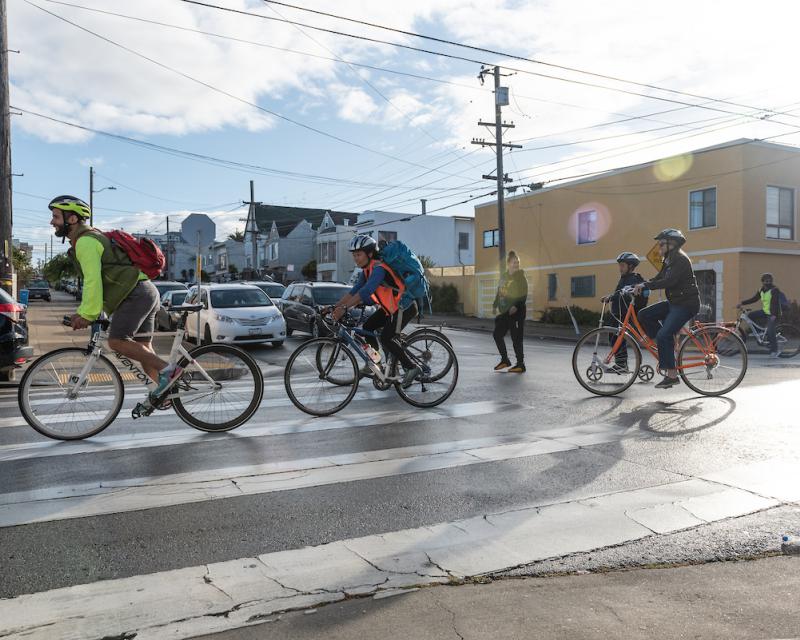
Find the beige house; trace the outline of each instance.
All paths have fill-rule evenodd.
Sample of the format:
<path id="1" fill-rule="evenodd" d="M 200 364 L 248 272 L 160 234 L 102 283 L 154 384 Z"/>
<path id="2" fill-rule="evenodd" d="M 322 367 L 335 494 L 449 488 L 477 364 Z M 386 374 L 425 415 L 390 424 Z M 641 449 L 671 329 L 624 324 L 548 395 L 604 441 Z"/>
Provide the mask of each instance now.
<path id="1" fill-rule="evenodd" d="M 506 250 L 517 251 L 529 282 L 529 319 L 549 307 L 572 305 L 599 310 L 601 296 L 613 290 L 618 278 L 615 258 L 621 251 L 632 251 L 644 257 L 654 245 L 653 235 L 665 227 L 682 229 L 689 240 L 684 248 L 693 260 L 704 303 L 710 305 L 717 320 L 733 318 L 735 303 L 757 291 L 761 272 L 772 271 L 777 285 L 793 300 L 800 298 L 800 243 L 798 239 L 797 198 L 800 185 L 800 148 L 760 141 L 742 139 L 673 157 L 603 173 L 595 176 L 508 198 L 505 206 Z M 476 206 L 476 312 L 480 317 L 489 317 L 497 283 L 499 262 L 496 202 Z M 657 270 L 645 260 L 639 270 L 646 277 L 652 277 Z"/>

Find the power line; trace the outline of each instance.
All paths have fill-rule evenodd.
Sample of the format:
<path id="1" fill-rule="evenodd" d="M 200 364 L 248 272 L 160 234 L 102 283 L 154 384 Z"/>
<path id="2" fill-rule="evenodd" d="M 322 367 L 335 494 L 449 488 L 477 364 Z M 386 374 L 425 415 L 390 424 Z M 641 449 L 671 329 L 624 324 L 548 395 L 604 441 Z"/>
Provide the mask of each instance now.
<path id="1" fill-rule="evenodd" d="M 22 0 L 27 4 L 105 42 L 123 50 L 152 64 L 206 88 L 263 112 L 276 118 L 322 136 L 358 149 L 412 166 L 427 169 L 424 165 L 392 155 L 347 139 L 299 121 L 257 104 L 188 74 L 104 36 L 28 0 Z M 446 174 L 454 177 L 459 174 Z"/>

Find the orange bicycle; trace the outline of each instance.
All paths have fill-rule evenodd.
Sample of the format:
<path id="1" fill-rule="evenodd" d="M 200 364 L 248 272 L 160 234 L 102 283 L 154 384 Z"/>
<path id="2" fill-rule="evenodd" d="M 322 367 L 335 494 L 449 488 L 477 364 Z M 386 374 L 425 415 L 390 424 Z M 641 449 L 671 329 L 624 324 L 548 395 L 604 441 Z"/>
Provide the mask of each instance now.
<path id="1" fill-rule="evenodd" d="M 603 304 L 599 326 L 581 337 L 575 348 L 572 359 L 573 371 L 579 383 L 587 390 L 597 395 L 610 396 L 623 392 L 637 380 L 648 382 L 653 379 L 656 369 L 648 364 L 642 365 L 642 349 L 647 350 L 658 362 L 658 351 L 655 342 L 647 336 L 640 324 L 633 303 L 633 289 L 628 286 L 619 293 L 629 302 L 626 314 L 619 327 L 603 326 L 607 302 Z M 693 391 L 706 396 L 718 396 L 729 392 L 739 385 L 747 371 L 747 350 L 741 338 L 733 331 L 721 325 L 694 321 L 688 330 L 685 326 L 676 338 L 676 363 L 680 378 Z"/>

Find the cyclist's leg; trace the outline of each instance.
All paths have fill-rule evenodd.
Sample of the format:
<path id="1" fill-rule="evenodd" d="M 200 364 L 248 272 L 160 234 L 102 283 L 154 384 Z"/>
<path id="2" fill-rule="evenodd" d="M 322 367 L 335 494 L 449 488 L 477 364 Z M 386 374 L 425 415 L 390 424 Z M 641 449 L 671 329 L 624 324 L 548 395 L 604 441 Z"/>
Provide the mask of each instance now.
<path id="1" fill-rule="evenodd" d="M 363 329 L 372 332 L 383 328 L 386 323 L 387 316 L 385 311 L 379 307 L 363 324 Z M 378 339 L 374 336 L 364 336 L 366 342 L 376 350 L 378 350 L 379 346 Z"/>
<path id="2" fill-rule="evenodd" d="M 777 317 L 775 316 L 769 316 L 766 328 L 766 336 L 765 336 L 769 346 L 769 351 L 773 354 L 778 353 L 778 347 L 776 331 Z"/>
<path id="3" fill-rule="evenodd" d="M 659 361 L 660 368 L 668 372 L 676 372 L 675 355 L 675 346 L 674 339 L 683 326 L 697 314 L 697 308 L 669 304 L 669 309 L 661 327 L 656 334 L 656 342 L 658 347 Z"/>
<path id="4" fill-rule="evenodd" d="M 151 337 L 134 337 L 139 333 L 153 333 L 154 322 L 159 303 L 158 291 L 149 280 L 139 282 L 133 290 L 114 312 L 111 319 L 108 343 L 110 348 L 140 363 L 146 372 L 153 380 L 158 380 L 158 372 L 168 365 L 152 351 Z"/>
<path id="5" fill-rule="evenodd" d="M 627 367 L 627 360 L 628 356 L 627 349 L 627 345 L 625 340 L 623 340 L 615 354 L 615 365 L 624 369 Z M 609 345 L 613 348 L 618 338 L 618 334 L 609 334 Z M 617 319 L 616 325 L 620 330 L 623 323 Z"/>
<path id="6" fill-rule="evenodd" d="M 638 319 L 647 336 L 654 340 L 660 329 L 659 322 L 664 320 L 668 315 L 670 307 L 668 301 L 663 301 L 650 305 L 643 309 L 638 314 Z"/>
<path id="7" fill-rule="evenodd" d="M 391 316 L 386 316 L 384 324 L 381 330 L 380 339 L 385 351 L 393 354 L 402 365 L 405 370 L 414 367 L 413 363 L 398 342 L 393 339 L 400 329 L 407 324 L 416 314 L 416 307 L 414 306 L 404 311 L 400 310 L 395 314 Z"/>

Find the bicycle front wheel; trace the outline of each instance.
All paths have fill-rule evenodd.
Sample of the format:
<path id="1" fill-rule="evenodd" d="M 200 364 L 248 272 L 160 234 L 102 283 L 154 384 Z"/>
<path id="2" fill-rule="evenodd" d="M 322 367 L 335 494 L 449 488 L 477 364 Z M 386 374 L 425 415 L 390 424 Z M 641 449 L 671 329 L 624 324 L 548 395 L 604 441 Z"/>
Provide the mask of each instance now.
<path id="1" fill-rule="evenodd" d="M 800 328 L 794 325 L 786 324 L 780 324 L 776 329 L 776 334 L 781 358 L 790 358 L 796 356 L 800 351 Z"/>
<path id="2" fill-rule="evenodd" d="M 184 369 L 184 373 L 172 389 L 172 405 L 176 413 L 184 422 L 201 431 L 218 432 L 231 430 L 247 422 L 257 410 L 263 397 L 263 376 L 257 363 L 251 356 L 239 348 L 227 345 L 213 343 L 192 349 L 189 354 L 193 361 L 182 360 L 178 365 Z"/>
<path id="3" fill-rule="evenodd" d="M 300 410 L 313 416 L 328 416 L 341 410 L 352 400 L 358 388 L 359 376 L 355 358 L 348 348 L 335 338 L 317 338 L 303 343 L 290 357 L 285 369 L 284 378 L 285 387 L 291 401 Z"/>
<path id="4" fill-rule="evenodd" d="M 588 332 L 580 338 L 574 349 L 572 360 L 572 368 L 577 381 L 588 391 L 597 395 L 610 396 L 618 394 L 626 390 L 636 381 L 641 363 L 641 352 L 637 343 L 629 333 L 624 333 L 620 340 L 620 329 L 613 327 L 601 327 Z"/>
<path id="5" fill-rule="evenodd" d="M 679 349 L 677 363 L 680 377 L 689 388 L 702 395 L 718 396 L 729 392 L 739 385 L 746 373 L 748 360 L 746 347 L 738 335 L 726 328 L 711 326 L 697 329 L 684 338 Z"/>
<path id="6" fill-rule="evenodd" d="M 21 413 L 28 424 L 44 436 L 59 440 L 79 440 L 98 434 L 111 424 L 121 409 L 124 397 L 124 389 L 121 377 L 114 365 L 104 356 L 94 357 L 87 354 L 86 350 L 78 348 L 64 348 L 45 354 L 34 362 L 24 374 L 18 389 L 18 401 Z"/>
<path id="7" fill-rule="evenodd" d="M 404 389 L 398 382 L 395 387 L 397 392 L 403 400 L 415 407 L 428 408 L 437 406 L 449 398 L 456 386 L 458 379 L 458 361 L 453 349 L 445 339 L 430 332 L 411 336 L 405 341 L 404 348 L 406 353 L 415 365 L 424 371 L 409 387 Z"/>

